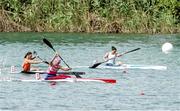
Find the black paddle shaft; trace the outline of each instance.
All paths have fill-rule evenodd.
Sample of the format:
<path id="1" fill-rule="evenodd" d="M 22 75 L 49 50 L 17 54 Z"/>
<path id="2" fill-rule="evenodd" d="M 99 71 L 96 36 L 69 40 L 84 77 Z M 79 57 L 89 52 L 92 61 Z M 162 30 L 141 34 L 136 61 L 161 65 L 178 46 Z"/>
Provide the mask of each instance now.
<path id="1" fill-rule="evenodd" d="M 35 54 L 35 56 L 41 60 L 43 62 L 47 64 L 49 64 L 49 61 L 48 63 L 45 59 L 44 61 L 41 57 L 40 58 L 36 51 L 33 51 L 33 54 Z"/>
<path id="2" fill-rule="evenodd" d="M 46 45 L 47 45 L 52 49 L 53 49 L 54 52 L 56 52 L 56 51 L 52 45 L 48 40 L 44 38 L 43 41 Z M 63 62 L 65 63 L 68 68 L 70 68 L 70 67 L 64 60 L 60 55 L 58 55 Z"/>
<path id="3" fill-rule="evenodd" d="M 121 55 L 126 54 L 132 52 L 133 52 L 140 49 L 141 48 L 137 48 L 132 50 L 131 50 L 124 53 Z"/>
<path id="4" fill-rule="evenodd" d="M 46 45 L 47 45 L 52 49 L 53 49 L 54 52 L 56 52 L 56 51 L 52 45 L 48 40 L 44 38 L 43 41 Z M 68 68 L 70 68 L 70 67 L 64 60 L 60 55 L 58 55 L 63 62 L 65 63 Z M 73 74 L 78 78 L 81 78 L 81 76 L 77 74 Z"/>

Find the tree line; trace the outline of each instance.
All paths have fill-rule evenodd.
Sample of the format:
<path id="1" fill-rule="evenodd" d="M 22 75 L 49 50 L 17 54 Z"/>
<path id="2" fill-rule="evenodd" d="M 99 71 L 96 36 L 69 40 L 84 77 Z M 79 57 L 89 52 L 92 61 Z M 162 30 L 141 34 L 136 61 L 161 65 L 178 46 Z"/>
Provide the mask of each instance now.
<path id="1" fill-rule="evenodd" d="M 180 0 L 0 0 L 0 31 L 7 31 L 5 32 L 14 31 L 19 31 L 48 32 L 90 32 L 116 33 L 151 33 L 149 34 L 158 33 L 176 33 L 180 32 Z"/>

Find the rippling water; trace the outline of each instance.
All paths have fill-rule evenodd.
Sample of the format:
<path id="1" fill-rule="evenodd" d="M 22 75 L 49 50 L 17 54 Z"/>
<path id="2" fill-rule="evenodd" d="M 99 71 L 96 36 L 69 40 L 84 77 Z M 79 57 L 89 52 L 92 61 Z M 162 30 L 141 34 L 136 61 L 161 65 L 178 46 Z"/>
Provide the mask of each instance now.
<path id="1" fill-rule="evenodd" d="M 16 69 L 20 69 L 24 54 L 28 51 L 37 51 L 39 56 L 47 60 L 50 60 L 54 53 L 52 50 L 42 43 L 42 38 L 45 37 L 52 42 L 53 46 L 59 51 L 64 59 L 71 67 L 82 66 L 89 66 L 95 60 L 102 61 L 102 57 L 105 52 L 109 51 L 112 45 L 116 46 L 119 52 L 123 52 L 140 47 L 142 50 L 127 54 L 120 58 L 117 59 L 127 64 L 148 65 L 160 65 L 167 66 L 167 70 L 156 70 L 128 69 L 127 73 L 123 73 L 123 70 L 103 69 L 73 68 L 74 71 L 84 71 L 87 73 L 82 77 L 97 78 L 110 78 L 118 80 L 116 84 L 91 83 L 83 82 L 69 83 L 67 82 L 63 83 L 61 82 L 54 86 L 50 86 L 48 83 L 42 82 L 0 82 L 0 110 L 180 110 L 180 72 L 179 68 L 180 64 L 180 35 L 137 35 L 129 34 L 125 35 L 111 34 L 84 34 L 68 33 L 70 34 L 62 33 L 0 33 L 0 48 L 1 46 L 0 55 L 0 65 L 1 71 L 0 78 L 11 78 L 34 79 L 34 75 L 9 74 L 10 66 L 15 66 Z M 171 53 L 165 54 L 161 52 L 161 45 L 166 42 L 170 42 L 175 46 Z M 39 64 L 38 66 L 46 69 L 46 64 Z"/>

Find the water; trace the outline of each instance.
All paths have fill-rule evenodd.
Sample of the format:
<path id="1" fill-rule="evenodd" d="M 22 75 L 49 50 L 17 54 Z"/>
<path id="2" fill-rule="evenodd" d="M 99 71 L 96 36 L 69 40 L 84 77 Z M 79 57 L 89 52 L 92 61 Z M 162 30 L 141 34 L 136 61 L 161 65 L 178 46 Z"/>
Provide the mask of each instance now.
<path id="1" fill-rule="evenodd" d="M 119 52 L 123 52 L 140 47 L 141 49 L 135 52 L 127 54 L 118 59 L 118 60 L 128 64 L 147 65 L 160 65 L 167 66 L 168 69 L 163 71 L 157 70 L 151 70 L 131 69 L 127 70 L 127 73 L 123 73 L 123 70 L 103 69 L 73 68 L 74 71 L 84 71 L 87 73 L 82 77 L 93 78 L 110 78 L 118 80 L 116 84 L 90 83 L 83 82 L 73 83 L 59 83 L 54 86 L 50 86 L 49 83 L 41 82 L 36 83 L 22 82 L 0 82 L 0 110 L 180 110 L 180 69 L 179 71 L 180 59 L 179 57 L 180 53 L 180 35 L 142 35 L 126 34 L 122 35 L 114 34 L 84 34 L 68 33 L 70 34 L 62 33 L 0 33 L 0 48 L 1 46 L 0 55 L 0 65 L 1 71 L 0 78 L 9 78 L 34 79 L 34 75 L 9 74 L 10 66 L 15 66 L 16 69 L 20 69 L 24 54 L 28 51 L 36 51 L 41 58 L 48 60 L 52 58 L 54 52 L 42 42 L 42 38 L 46 37 L 47 39 L 51 41 L 55 49 L 59 51 L 63 58 L 71 67 L 80 66 L 89 66 L 95 60 L 102 61 L 102 57 L 105 52 L 109 51 L 112 45 L 116 46 Z M 173 51 L 168 54 L 161 53 L 161 45 L 166 42 L 171 42 L 174 46 Z M 38 64 L 41 68 L 46 69 L 46 64 Z"/>

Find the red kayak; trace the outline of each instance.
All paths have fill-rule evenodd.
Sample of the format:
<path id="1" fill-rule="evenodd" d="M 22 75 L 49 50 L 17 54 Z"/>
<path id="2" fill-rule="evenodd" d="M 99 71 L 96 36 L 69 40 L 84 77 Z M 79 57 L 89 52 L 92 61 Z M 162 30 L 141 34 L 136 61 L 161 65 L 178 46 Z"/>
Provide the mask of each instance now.
<path id="1" fill-rule="evenodd" d="M 6 78 L 2 79 L 0 77 L 0 82 L 6 81 L 9 82 L 93 82 L 108 83 L 112 83 L 110 84 L 116 83 L 116 80 L 112 79 L 100 78 L 79 78 L 66 75 L 60 75 L 53 77 L 49 77 L 47 80 L 39 78 L 40 79 L 33 79 L 35 80 L 29 79 L 15 79 L 11 78 L 7 79 Z"/>
<path id="2" fill-rule="evenodd" d="M 86 81 L 89 82 L 87 81 L 91 82 L 90 81 L 94 82 L 92 81 L 97 82 L 110 83 L 116 83 L 116 80 L 112 79 L 98 78 L 78 78 L 66 75 L 59 75 L 54 77 L 50 77 L 46 80 L 49 81 L 49 80 L 54 81 L 52 80 L 56 81 L 66 79 L 73 79 L 75 81 L 80 81 L 84 82 Z"/>

